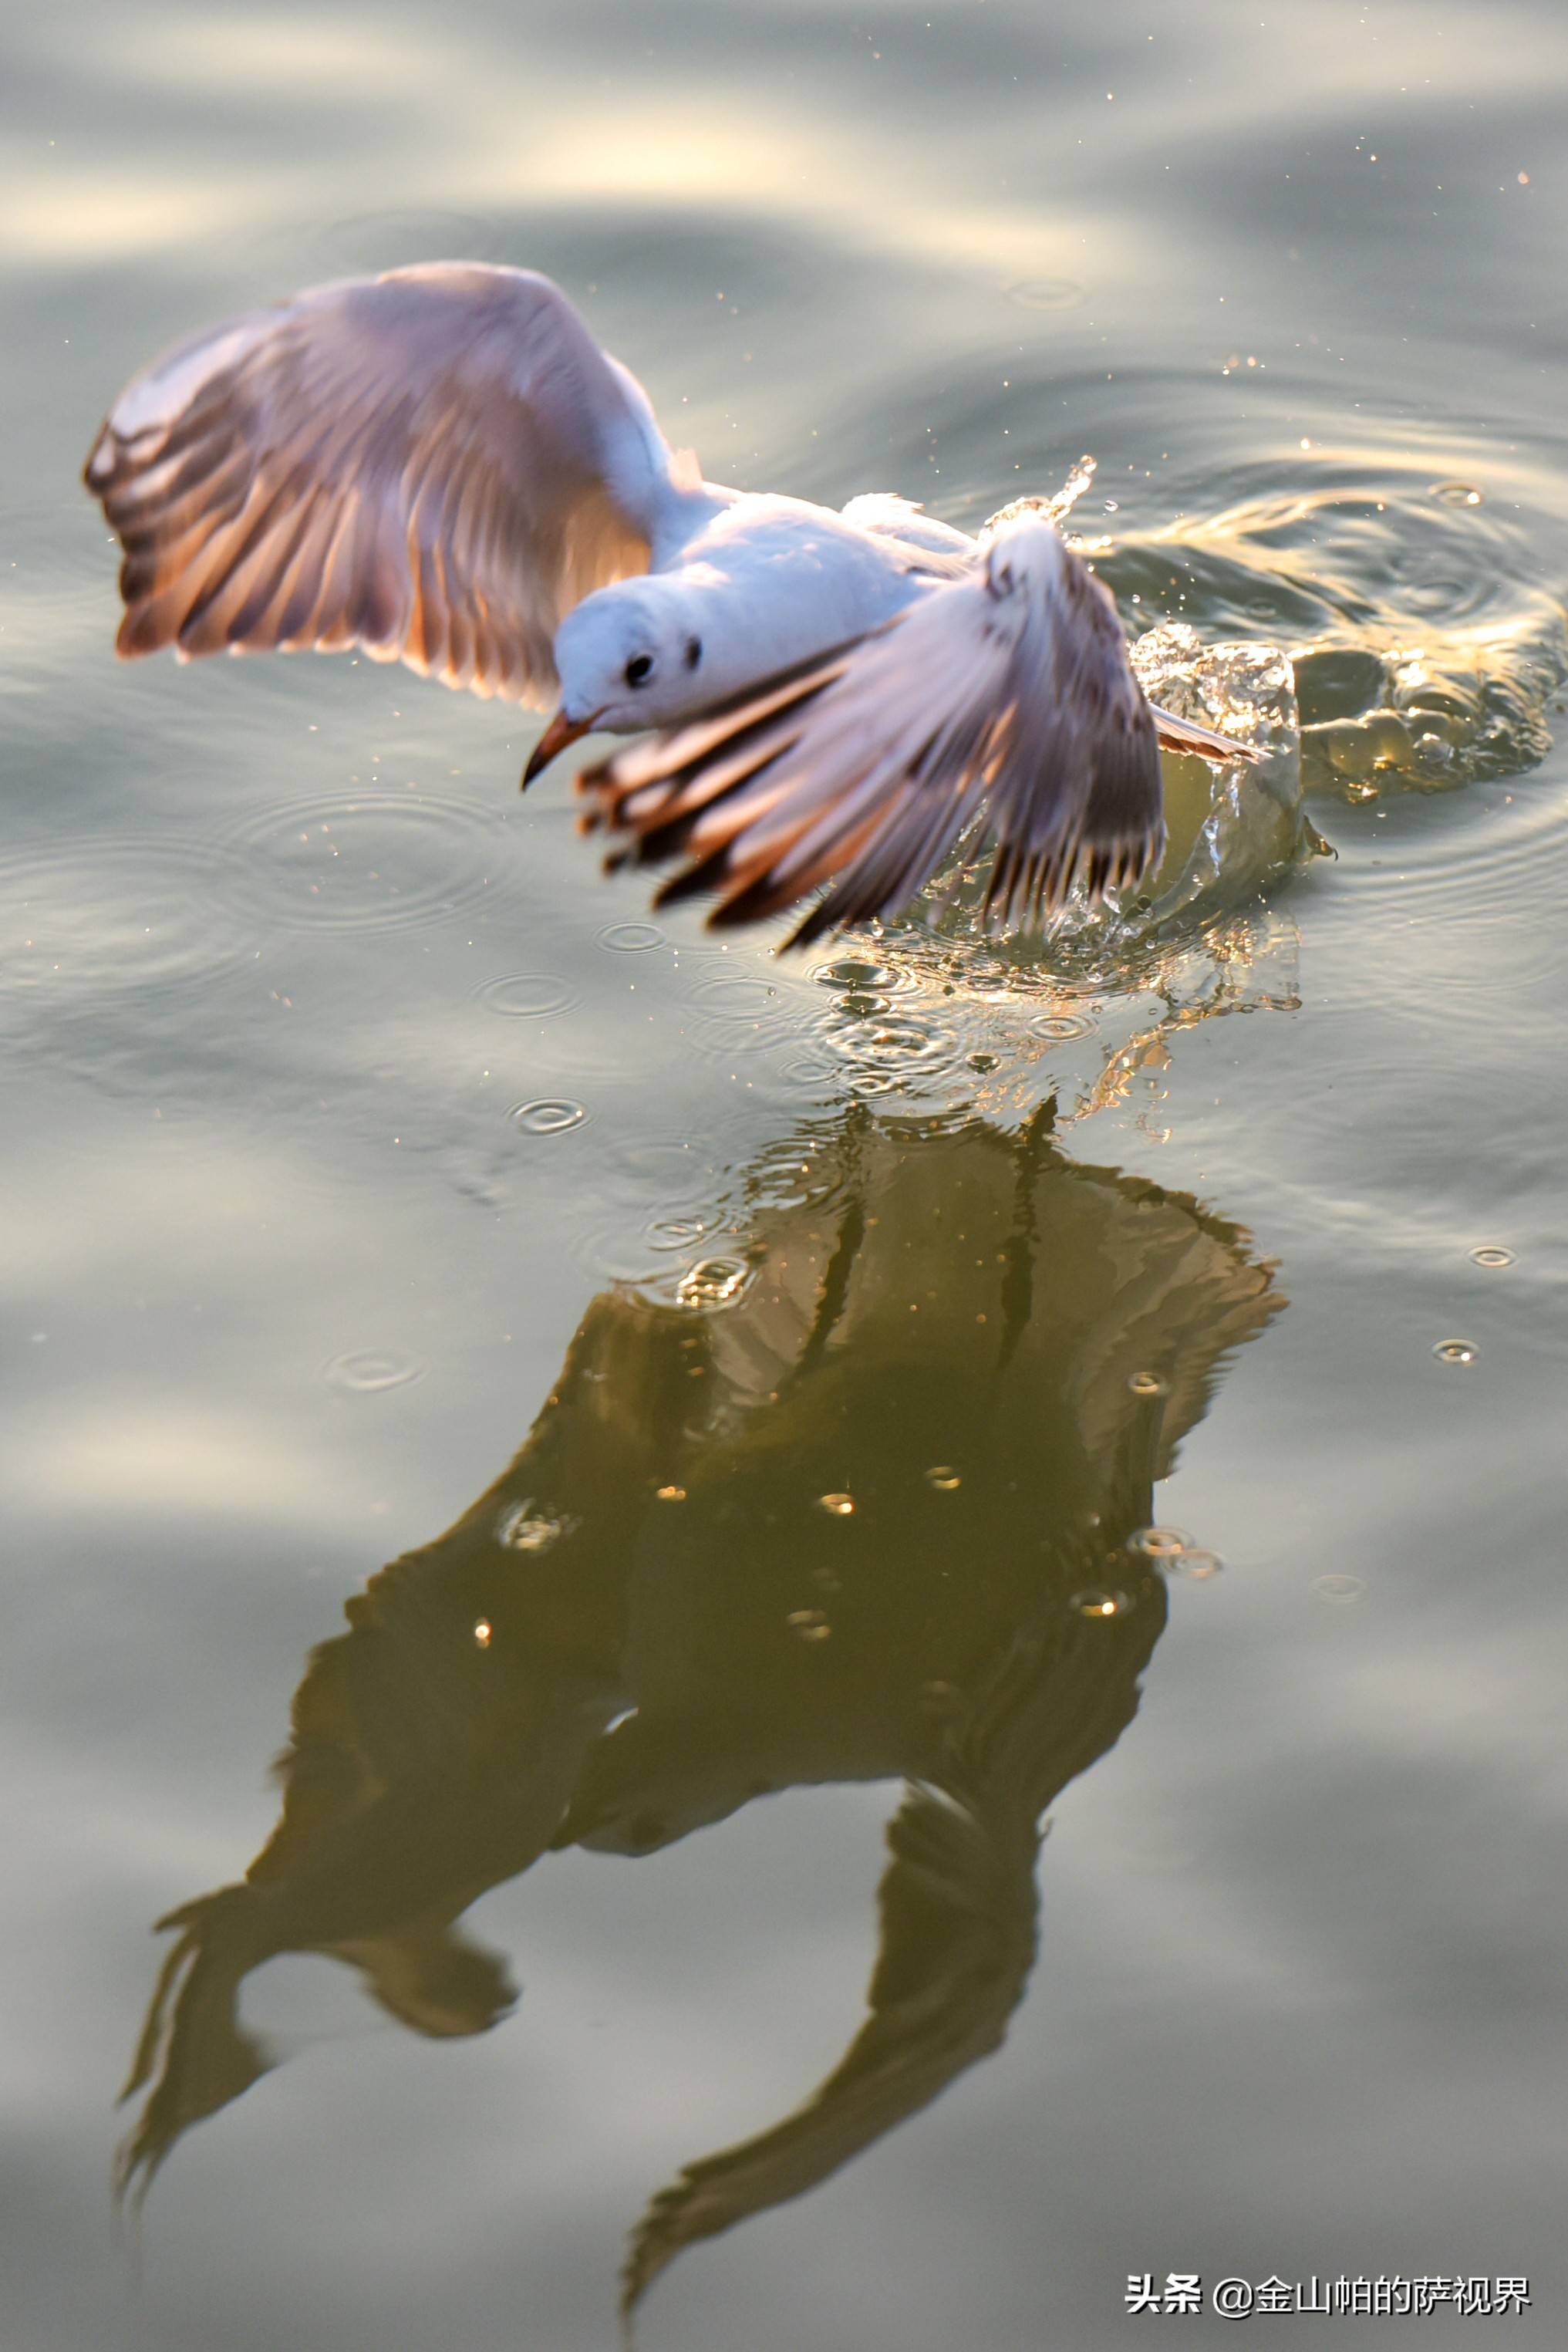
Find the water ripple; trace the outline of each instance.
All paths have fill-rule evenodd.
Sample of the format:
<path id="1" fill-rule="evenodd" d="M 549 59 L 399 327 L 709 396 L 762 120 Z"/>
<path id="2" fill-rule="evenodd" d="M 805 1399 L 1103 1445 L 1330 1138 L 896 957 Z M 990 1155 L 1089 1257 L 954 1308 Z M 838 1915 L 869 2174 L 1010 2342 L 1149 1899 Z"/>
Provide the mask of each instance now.
<path id="1" fill-rule="evenodd" d="M 505 1018 L 542 1020 L 554 1017 L 572 1009 L 580 1001 L 579 992 L 560 975 L 547 973 L 515 973 L 496 976 L 479 984 L 473 992 L 476 999 L 490 1012 Z"/>
<path id="2" fill-rule="evenodd" d="M 237 858 L 216 845 L 101 835 L 88 845 L 58 843 L 0 857 L 0 992 L 37 995 L 75 1007 L 131 989 L 166 989 L 204 982 L 254 951 L 254 935 L 236 929 L 225 906 L 241 870 Z"/>
<path id="3" fill-rule="evenodd" d="M 571 1130 L 586 1123 L 590 1115 L 583 1105 L 566 1097 L 543 1097 L 514 1105 L 507 1114 L 512 1123 L 528 1134 L 546 1137 Z"/>
<path id="4" fill-rule="evenodd" d="M 419 1357 L 401 1350 L 356 1350 L 335 1357 L 322 1367 L 322 1377 L 331 1385 L 361 1393 L 376 1393 L 412 1383 L 423 1378 L 428 1368 Z"/>
<path id="5" fill-rule="evenodd" d="M 486 887 L 494 845 L 489 823 L 465 802 L 430 793 L 355 789 L 275 805 L 252 815 L 233 839 L 244 860 L 236 898 L 245 913 L 303 930 L 390 930 L 436 922 L 476 899 Z"/>

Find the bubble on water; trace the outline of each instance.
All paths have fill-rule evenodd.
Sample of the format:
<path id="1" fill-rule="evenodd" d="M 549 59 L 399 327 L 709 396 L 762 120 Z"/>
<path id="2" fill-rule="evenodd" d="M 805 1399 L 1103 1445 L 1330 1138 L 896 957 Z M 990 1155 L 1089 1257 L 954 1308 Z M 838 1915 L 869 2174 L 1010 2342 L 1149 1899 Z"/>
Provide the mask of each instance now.
<path id="1" fill-rule="evenodd" d="M 1473 1263 L 1485 1268 L 1502 1268 L 1516 1263 L 1514 1251 L 1501 1245 L 1481 1245 L 1471 1250 L 1469 1255 Z"/>
<path id="2" fill-rule="evenodd" d="M 925 1474 L 926 1483 L 936 1491 L 948 1492 L 957 1488 L 961 1483 L 960 1472 L 950 1465 L 942 1465 L 928 1468 Z"/>
<path id="3" fill-rule="evenodd" d="M 825 1612 L 820 1610 L 807 1608 L 789 1612 L 785 1621 L 791 1632 L 800 1640 L 818 1643 L 828 1638 L 831 1630 L 831 1623 Z"/>
<path id="4" fill-rule="evenodd" d="M 333 1385 L 359 1392 L 371 1393 L 386 1391 L 413 1382 L 423 1377 L 428 1366 L 415 1355 L 398 1351 L 359 1350 L 340 1355 L 329 1360 L 323 1368 L 323 1377 Z"/>
<path id="5" fill-rule="evenodd" d="M 1175 1573 L 1191 1580 L 1207 1580 L 1220 1572 L 1224 1564 L 1219 1556 L 1211 1551 L 1198 1549 L 1188 1549 L 1163 1563 L 1169 1573 Z"/>
<path id="6" fill-rule="evenodd" d="M 476 999 L 490 1012 L 509 1019 L 547 1019 L 566 1012 L 579 1001 L 569 982 L 558 975 L 544 973 L 513 973 L 486 980 L 473 992 Z"/>
<path id="7" fill-rule="evenodd" d="M 986 1075 L 1000 1066 L 1000 1056 L 988 1052 L 977 1051 L 967 1055 L 967 1066 L 977 1074 Z"/>
<path id="8" fill-rule="evenodd" d="M 1092 1620 L 1105 1620 L 1126 1614 L 1133 1609 L 1134 1601 L 1124 1591 L 1103 1588 L 1090 1588 L 1073 1594 L 1069 1603 L 1070 1609 L 1082 1616 Z"/>
<path id="9" fill-rule="evenodd" d="M 852 1496 L 844 1491 L 821 1495 L 818 1499 L 820 1507 L 831 1516 L 839 1517 L 846 1517 L 852 1515 L 855 1507 Z"/>
<path id="10" fill-rule="evenodd" d="M 539 1509 L 534 1501 L 527 1500 L 504 1511 L 497 1525 L 497 1541 L 506 1549 L 532 1555 L 548 1549 L 578 1523 L 570 1514 L 553 1515 Z"/>
<path id="11" fill-rule="evenodd" d="M 1082 1038 L 1093 1034 L 1097 1024 L 1089 1015 L 1076 1013 L 1053 1013 L 1039 1015 L 1029 1024 L 1034 1035 L 1055 1042 Z"/>
<path id="12" fill-rule="evenodd" d="M 601 928 L 597 935 L 598 944 L 611 951 L 627 953 L 645 952 L 664 944 L 665 935 L 656 925 L 636 922 L 616 922 Z"/>
<path id="13" fill-rule="evenodd" d="M 1450 506 L 1474 508 L 1483 504 L 1483 494 L 1476 486 L 1461 480 L 1445 480 L 1431 485 L 1431 494 Z"/>
<path id="14" fill-rule="evenodd" d="M 656 1498 L 664 1501 L 678 1501 L 685 1499 L 687 1490 L 677 1485 L 663 1485 L 655 1490 Z"/>
<path id="15" fill-rule="evenodd" d="M 1329 1574 L 1314 1580 L 1312 1589 L 1319 1597 L 1328 1602 L 1343 1605 L 1358 1601 L 1365 1590 L 1362 1580 L 1347 1574 Z"/>
<path id="16" fill-rule="evenodd" d="M 1152 1524 L 1138 1528 L 1128 1538 L 1127 1548 L 1149 1558 L 1161 1560 L 1173 1559 L 1191 1550 L 1194 1538 L 1185 1531 L 1170 1525 Z"/>
<path id="17" fill-rule="evenodd" d="M 1164 1397 L 1168 1393 L 1168 1384 L 1153 1372 L 1140 1371 L 1131 1376 L 1127 1382 L 1128 1390 L 1136 1397 L 1149 1399 Z"/>
<path id="18" fill-rule="evenodd" d="M 1469 1366 L 1478 1360 L 1479 1351 L 1473 1342 L 1457 1338 L 1437 1343 L 1432 1351 L 1435 1357 L 1443 1363 L 1455 1366 Z"/>
<path id="19" fill-rule="evenodd" d="M 753 1278 L 754 1269 L 747 1260 L 740 1256 L 716 1255 L 692 1265 L 681 1278 L 676 1287 L 676 1297 L 681 1305 L 695 1307 L 709 1307 L 731 1304 L 741 1297 Z"/>
<path id="20" fill-rule="evenodd" d="M 513 1106 L 507 1115 L 513 1124 L 531 1134 L 546 1136 L 560 1133 L 580 1126 L 586 1121 L 588 1114 L 584 1106 L 568 1098 L 545 1097 Z"/>
<path id="21" fill-rule="evenodd" d="M 474 1628 L 474 1639 L 476 1646 L 486 1649 L 490 1644 L 493 1633 L 493 1627 L 488 1620 L 482 1618 L 476 1622 Z"/>

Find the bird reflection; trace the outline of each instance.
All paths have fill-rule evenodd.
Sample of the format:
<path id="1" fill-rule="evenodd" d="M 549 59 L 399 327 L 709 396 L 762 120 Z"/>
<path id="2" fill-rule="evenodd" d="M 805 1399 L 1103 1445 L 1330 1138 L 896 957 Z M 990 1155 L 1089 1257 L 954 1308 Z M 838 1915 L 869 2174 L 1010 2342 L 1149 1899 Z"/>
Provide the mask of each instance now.
<path id="1" fill-rule="evenodd" d="M 350 1965 L 385 2011 L 426 2036 L 469 2035 L 495 2024 L 516 1998 L 505 1965 L 457 1925 L 476 1898 L 557 1847 L 645 1856 L 775 1790 L 803 1784 L 899 1779 L 865 2018 L 837 2066 L 796 2110 L 750 2140 L 695 2162 L 653 2200 L 632 2237 L 622 2282 L 627 2312 L 681 2247 L 818 2184 L 1001 2042 L 1035 1957 L 1041 1814 L 1123 1733 L 1166 1613 L 1166 1584 L 1134 1538 L 1179 1439 L 1203 1415 L 1226 1352 L 1258 1334 L 1282 1302 L 1242 1231 L 1150 1182 L 1070 1160 L 1053 1141 L 1049 1105 L 1019 1134 L 971 1121 L 882 1124 L 863 1113 L 802 1128 L 759 1160 L 747 1198 L 748 1250 L 721 1304 L 660 1301 L 618 1287 L 591 1301 L 537 1422 L 508 1469 L 444 1536 L 387 1565 L 346 1608 L 350 1630 L 313 1652 L 295 1699 L 278 1825 L 241 1881 L 193 1900 L 158 1924 L 179 1932 L 158 1980 L 126 2094 L 147 2094 L 119 2164 L 121 2188 L 141 2195 L 183 2131 L 240 2095 L 273 2061 L 237 2018 L 245 1976 L 275 1954 L 317 1952 Z"/>

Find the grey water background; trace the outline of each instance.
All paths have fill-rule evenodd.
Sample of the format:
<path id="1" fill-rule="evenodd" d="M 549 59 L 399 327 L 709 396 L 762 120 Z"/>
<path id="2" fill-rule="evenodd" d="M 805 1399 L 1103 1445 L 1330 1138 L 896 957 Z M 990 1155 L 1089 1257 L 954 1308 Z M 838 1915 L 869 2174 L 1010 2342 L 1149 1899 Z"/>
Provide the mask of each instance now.
<path id="1" fill-rule="evenodd" d="M 1528 2312 L 1423 2326 L 1561 2344 L 1564 2279 L 1563 928 L 1568 798 L 1557 693 L 1568 554 L 1568 20 L 1549 5 L 727 7 L 9 8 L 4 34 L 0 1274 L 5 1345 L 0 2336 L 6 2347 L 579 2347 L 612 2341 L 625 2239 L 661 2187 L 808 2102 L 865 2020 L 887 1822 L 979 1824 L 997 1877 L 934 1845 L 884 1909 L 879 2133 L 834 2103 L 732 2191 L 757 2210 L 673 2261 L 638 2316 L 648 2347 L 1108 2347 L 1153 2326 L 1214 2341 L 1218 2319 L 1126 2317 L 1126 2275 L 1529 2274 Z M 715 478 L 832 499 L 894 488 L 967 524 L 1092 451 L 1100 472 L 1076 516 L 1126 614 L 1281 645 L 1299 659 L 1312 821 L 1334 846 L 1160 970 L 1061 982 L 1026 951 L 933 966 L 894 939 L 788 966 L 598 880 L 559 777 L 517 797 L 533 723 L 363 663 L 114 664 L 113 553 L 76 477 L 103 407 L 135 365 L 190 327 L 319 278 L 447 254 L 525 262 L 555 275 Z M 270 1927 L 246 1895 L 200 1916 L 241 1923 L 135 2101 L 114 2114 L 180 1906 L 239 1883 L 278 1817 L 269 1777 L 303 1679 Z M 162 2170 L 136 2224 L 114 2219 L 113 2153 L 161 2082 Z M 1421 769 L 1375 714 L 1425 665 L 1441 755 Z M 1163 1579 L 1124 1538 L 1152 1515 L 1224 1569 Z M 1257 2318 L 1361 2345 L 1372 2322 Z M 1164 1425 L 1127 1385 L 1158 1356 Z"/>

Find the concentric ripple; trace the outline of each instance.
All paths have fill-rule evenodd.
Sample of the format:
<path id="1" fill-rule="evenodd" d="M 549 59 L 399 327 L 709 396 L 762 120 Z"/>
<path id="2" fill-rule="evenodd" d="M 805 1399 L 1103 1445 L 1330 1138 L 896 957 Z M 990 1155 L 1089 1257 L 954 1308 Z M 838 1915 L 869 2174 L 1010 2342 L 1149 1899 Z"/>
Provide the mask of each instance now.
<path id="1" fill-rule="evenodd" d="M 109 836 L 89 843 L 42 846 L 0 859 L 0 992 L 37 993 L 57 1003 L 81 1004 L 131 989 L 164 989 L 204 983 L 255 950 L 255 929 L 236 924 L 225 904 L 240 868 L 234 856 L 213 845 Z"/>
<path id="2" fill-rule="evenodd" d="M 637 922 L 616 922 L 602 927 L 596 935 L 599 946 L 616 953 L 639 953 L 651 951 L 665 943 L 665 934 L 655 924 Z"/>
<path id="3" fill-rule="evenodd" d="M 571 1130 L 586 1123 L 589 1114 L 584 1105 L 567 1097 L 540 1097 L 512 1106 L 507 1115 L 513 1124 L 528 1134 L 542 1137 L 549 1137 Z"/>
<path id="4" fill-rule="evenodd" d="M 475 989 L 474 997 L 488 1011 L 503 1018 L 542 1020 L 555 1017 L 573 1008 L 580 1000 L 579 992 L 559 974 L 520 972 L 492 977 Z"/>
<path id="5" fill-rule="evenodd" d="M 607 1278 L 671 1288 L 684 1266 L 706 1249 L 725 1217 L 718 1197 L 722 1181 L 706 1148 L 690 1137 L 657 1133 L 604 1140 L 596 1158 L 593 1192 L 570 1235 L 573 1253 L 597 1280 Z"/>
<path id="6" fill-rule="evenodd" d="M 428 1368 L 419 1357 L 404 1351 L 364 1349 L 348 1352 L 332 1359 L 322 1368 L 322 1376 L 330 1385 L 361 1393 L 377 1393 L 412 1383 L 423 1378 Z"/>
<path id="7" fill-rule="evenodd" d="M 436 794 L 391 792 L 372 788 L 278 804 L 252 817 L 233 840 L 243 862 L 238 898 L 246 914 L 305 930 L 389 930 L 437 922 L 479 898 L 486 886 L 492 845 L 489 824 L 467 803 Z"/>
<path id="8" fill-rule="evenodd" d="M 727 974 L 702 979 L 687 996 L 692 1016 L 685 1034 L 695 1048 L 725 1057 L 766 1051 L 784 1041 L 790 1033 L 792 1006 L 785 989 L 758 976 Z"/>

